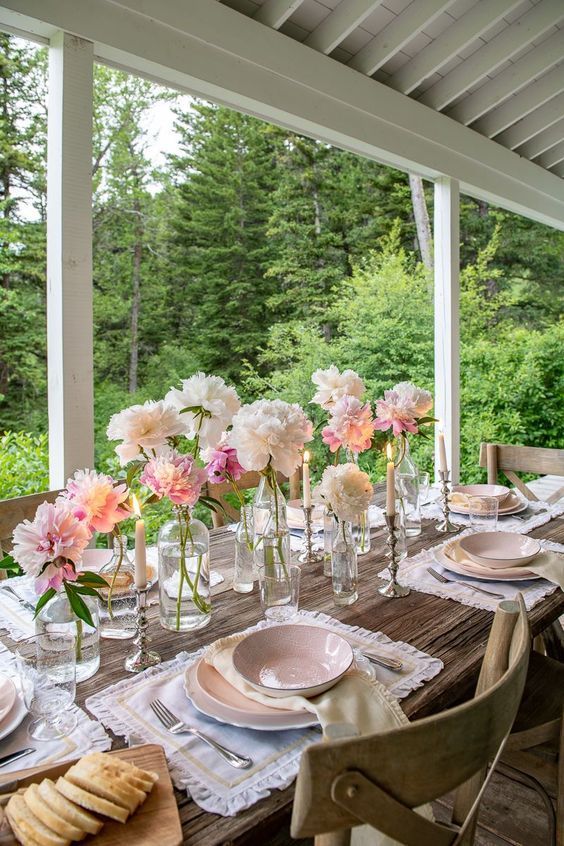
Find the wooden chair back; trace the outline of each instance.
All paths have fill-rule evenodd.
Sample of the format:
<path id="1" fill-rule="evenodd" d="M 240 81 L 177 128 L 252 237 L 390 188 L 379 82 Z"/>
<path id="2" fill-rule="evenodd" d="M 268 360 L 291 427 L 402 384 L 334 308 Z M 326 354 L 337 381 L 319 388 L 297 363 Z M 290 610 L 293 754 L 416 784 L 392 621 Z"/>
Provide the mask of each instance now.
<path id="1" fill-rule="evenodd" d="M 16 526 L 25 519 L 33 519 L 36 510 L 39 505 L 45 501 L 54 502 L 61 491 L 55 490 L 0 501 L 0 552 L 7 553 L 11 551 L 12 547 L 12 533 Z"/>
<path id="2" fill-rule="evenodd" d="M 496 763 L 515 718 L 525 682 L 530 648 L 529 625 L 521 596 L 517 601 L 501 601 L 495 615 L 474 699 L 447 711 L 387 732 L 314 744 L 302 753 L 294 803 L 291 834 L 295 838 L 316 836 L 316 846 L 347 846 L 351 827 L 366 824 L 408 846 L 450 846 L 473 843 L 476 814 L 486 780 L 485 771 L 490 762 Z M 412 810 L 453 790 L 457 790 L 451 825 L 443 825 L 430 820 Z"/>
<path id="3" fill-rule="evenodd" d="M 240 519 L 240 511 L 225 499 L 226 494 L 231 494 L 233 490 L 229 482 L 214 484 L 207 483 L 207 494 L 220 502 L 226 513 L 231 520 L 236 521 Z M 289 482 L 290 490 L 290 499 L 297 499 L 301 497 L 300 486 L 301 474 L 299 468 L 289 479 L 281 474 L 277 474 L 278 480 L 280 484 Z M 256 488 L 260 482 L 261 476 L 259 472 L 250 471 L 245 473 L 237 483 L 240 490 L 245 490 Z M 225 518 L 224 514 L 216 512 L 212 512 L 212 518 L 214 527 L 224 526 Z"/>
<path id="4" fill-rule="evenodd" d="M 506 445 L 491 443 L 481 443 L 479 465 L 487 469 L 487 480 L 489 484 L 498 484 L 498 475 L 501 471 L 523 495 L 530 501 L 536 501 L 537 497 L 518 476 L 516 472 L 564 476 L 564 449 L 544 448 Z"/>

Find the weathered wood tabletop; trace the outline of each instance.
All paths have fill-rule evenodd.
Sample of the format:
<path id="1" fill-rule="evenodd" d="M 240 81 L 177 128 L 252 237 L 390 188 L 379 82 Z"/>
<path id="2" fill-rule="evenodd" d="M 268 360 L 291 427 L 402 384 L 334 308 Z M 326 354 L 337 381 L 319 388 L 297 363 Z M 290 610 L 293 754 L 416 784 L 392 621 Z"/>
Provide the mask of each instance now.
<path id="1" fill-rule="evenodd" d="M 384 529 L 375 529 L 372 533 L 372 551 L 359 559 L 359 599 L 353 606 L 338 608 L 333 604 L 330 580 L 323 576 L 321 564 L 302 571 L 300 608 L 326 612 L 343 621 L 384 633 L 394 640 L 404 640 L 444 662 L 444 670 L 402 701 L 402 707 L 412 720 L 453 705 L 470 695 L 477 676 L 492 618 L 492 613 L 415 591 L 402 600 L 388 600 L 377 594 L 376 588 L 381 582 L 376 573 L 383 569 Z M 234 534 L 223 527 L 212 532 L 212 567 L 225 577 L 225 581 L 213 590 L 213 620 L 207 628 L 193 633 L 179 634 L 159 628 L 157 606 L 149 609 L 155 646 L 165 661 L 181 650 L 192 650 L 259 621 L 262 617 L 256 587 L 252 594 L 240 595 L 231 590 L 234 541 Z M 225 818 L 203 811 L 181 791 L 177 793 L 184 834 L 184 843 L 200 846 L 215 846 L 219 844 L 267 844 L 275 834 L 279 844 L 281 831 L 288 830 L 293 794 L 293 786 L 272 795 L 236 817 Z M 103 640 L 102 645 L 102 663 L 98 674 L 78 686 L 77 703 L 82 706 L 88 696 L 124 677 L 123 661 L 131 642 Z M 559 589 L 529 611 L 533 634 L 538 634 L 564 612 L 564 593 Z M 435 531 L 434 522 L 424 521 L 422 534 L 408 543 L 410 556 L 445 539 Z M 558 518 L 531 532 L 532 536 L 564 542 L 564 518 Z M 115 738 L 115 748 L 124 745 L 124 738 Z"/>

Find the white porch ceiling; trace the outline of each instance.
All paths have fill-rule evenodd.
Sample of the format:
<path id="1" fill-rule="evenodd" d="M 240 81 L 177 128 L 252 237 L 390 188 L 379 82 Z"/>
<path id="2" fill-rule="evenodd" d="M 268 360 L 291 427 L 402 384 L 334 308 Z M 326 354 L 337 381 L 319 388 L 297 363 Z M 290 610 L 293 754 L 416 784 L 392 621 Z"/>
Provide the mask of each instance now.
<path id="1" fill-rule="evenodd" d="M 339 0 L 223 0 L 225 5 L 347 66 L 469 127 L 557 175 L 562 175 L 564 132 L 564 0 Z"/>

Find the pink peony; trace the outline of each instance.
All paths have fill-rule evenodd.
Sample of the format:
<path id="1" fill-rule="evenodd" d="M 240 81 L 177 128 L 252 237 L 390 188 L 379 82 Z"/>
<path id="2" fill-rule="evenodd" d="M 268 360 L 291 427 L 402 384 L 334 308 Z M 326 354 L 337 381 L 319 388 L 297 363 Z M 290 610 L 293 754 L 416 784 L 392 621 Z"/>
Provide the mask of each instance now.
<path id="1" fill-rule="evenodd" d="M 370 447 L 375 426 L 372 416 L 372 412 L 369 402 L 363 405 L 357 397 L 346 395 L 337 400 L 333 407 L 329 423 L 322 431 L 323 442 L 329 445 L 331 452 L 336 452 L 341 446 L 355 453 L 363 452 Z"/>
<path id="2" fill-rule="evenodd" d="M 235 449 L 224 444 L 220 444 L 214 449 L 207 451 L 205 458 L 207 465 L 206 469 L 209 481 L 215 484 L 227 481 L 238 481 L 244 473 L 244 469 L 237 459 L 237 453 Z"/>
<path id="3" fill-rule="evenodd" d="M 414 406 L 406 398 L 393 390 L 388 390 L 384 392 L 384 399 L 376 401 L 376 415 L 375 428 L 379 430 L 384 431 L 392 427 L 394 436 L 398 436 L 405 431 L 417 434 L 419 430 L 417 425 Z"/>
<path id="4" fill-rule="evenodd" d="M 44 593 L 47 589 L 52 588 L 56 590 L 60 589 L 64 581 L 76 581 L 77 575 L 73 565 L 68 562 L 64 562 L 62 558 L 47 565 L 41 574 L 35 581 L 35 590 L 38 595 Z"/>
<path id="5" fill-rule="evenodd" d="M 52 578 L 59 587 L 64 579 L 74 580 L 74 565 L 79 563 L 83 551 L 92 536 L 87 524 L 77 518 L 68 502 L 60 499 L 54 504 L 45 502 L 39 506 L 33 521 L 25 520 L 16 527 L 13 536 L 14 547 L 12 555 L 26 573 L 37 578 L 36 589 L 41 593 L 40 586 L 46 578 L 49 582 Z M 41 572 L 46 564 L 50 566 L 44 570 L 48 574 L 45 578 Z"/>
<path id="6" fill-rule="evenodd" d="M 77 470 L 73 478 L 68 480 L 66 490 L 62 496 L 72 504 L 75 515 L 80 519 L 87 521 L 91 532 L 96 531 L 106 533 L 113 531 L 115 525 L 130 516 L 130 508 L 124 503 L 128 496 L 127 486 L 123 483 L 118 484 L 109 476 L 97 472 L 93 470 Z"/>
<path id="7" fill-rule="evenodd" d="M 140 482 L 148 487 L 159 499 L 166 496 L 175 504 L 193 506 L 197 501 L 200 495 L 201 489 L 207 478 L 206 470 L 197 467 L 192 456 L 180 454 L 173 450 L 168 450 L 159 456 L 150 460 L 146 465 L 140 478 Z"/>

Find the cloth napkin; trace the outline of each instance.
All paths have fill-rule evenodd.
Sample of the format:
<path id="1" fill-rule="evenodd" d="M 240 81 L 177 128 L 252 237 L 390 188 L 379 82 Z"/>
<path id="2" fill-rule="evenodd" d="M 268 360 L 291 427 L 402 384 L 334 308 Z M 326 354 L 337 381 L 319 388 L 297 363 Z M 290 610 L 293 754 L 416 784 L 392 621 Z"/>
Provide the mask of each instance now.
<path id="1" fill-rule="evenodd" d="M 89 718 L 84 711 L 76 706 L 71 706 L 71 710 L 76 713 L 78 720 L 77 726 L 70 735 L 51 741 L 36 741 L 29 737 L 27 729 L 32 717 L 26 716 L 17 728 L 9 735 L 0 741 L 2 756 L 25 748 L 32 747 L 36 750 L 25 757 L 4 766 L 0 770 L 0 783 L 10 780 L 10 773 L 20 769 L 43 765 L 49 765 L 62 761 L 78 757 L 90 751 L 105 751 L 111 748 L 111 740 L 100 723 Z M 0 673 L 10 676 L 18 688 L 18 696 L 21 696 L 21 687 L 13 653 L 0 643 Z"/>

